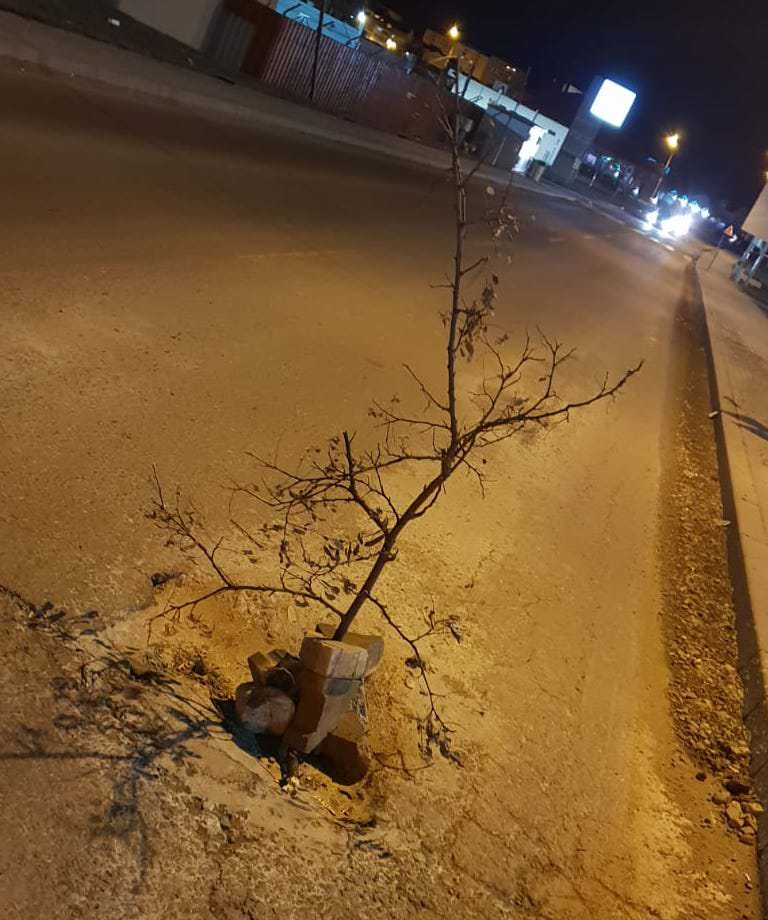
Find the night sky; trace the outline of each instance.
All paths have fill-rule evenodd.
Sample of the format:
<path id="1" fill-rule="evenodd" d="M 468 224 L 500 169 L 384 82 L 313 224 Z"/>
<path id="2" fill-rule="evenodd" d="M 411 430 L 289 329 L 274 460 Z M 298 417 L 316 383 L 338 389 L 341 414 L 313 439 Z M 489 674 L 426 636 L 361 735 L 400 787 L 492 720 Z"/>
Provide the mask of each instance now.
<path id="1" fill-rule="evenodd" d="M 400 11 L 412 26 L 445 29 L 454 19 L 460 23 L 464 42 L 480 50 L 500 56 L 516 66 L 532 67 L 531 86 L 534 90 L 549 81 L 571 82 L 585 90 L 594 74 L 611 77 L 637 91 L 639 99 L 623 129 L 622 150 L 628 146 L 637 160 L 650 156 L 664 156 L 660 140 L 663 133 L 679 129 L 683 137 L 681 152 L 674 165 L 671 184 L 692 194 L 708 193 L 715 205 L 725 198 L 732 207 L 751 204 L 763 181 L 768 160 L 768 3 L 763 0 L 715 3 L 710 0 L 686 3 L 679 0 L 628 2 L 599 0 L 436 0 L 389 0 L 388 6 Z M 610 146 L 610 131 L 601 138 Z"/>

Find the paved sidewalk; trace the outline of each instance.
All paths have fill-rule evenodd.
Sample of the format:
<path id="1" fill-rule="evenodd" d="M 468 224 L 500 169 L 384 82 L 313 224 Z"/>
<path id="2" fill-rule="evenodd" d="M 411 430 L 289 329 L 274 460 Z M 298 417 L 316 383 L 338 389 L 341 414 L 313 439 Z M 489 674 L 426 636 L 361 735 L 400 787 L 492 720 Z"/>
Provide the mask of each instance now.
<path id="1" fill-rule="evenodd" d="M 97 82 L 105 87 L 139 94 L 215 116 L 258 124 L 271 129 L 297 133 L 366 150 L 384 156 L 443 170 L 449 167 L 449 153 L 407 139 L 381 132 L 260 91 L 250 86 L 236 85 L 201 72 L 179 67 L 9 13 L 0 12 L 0 61 L 33 65 L 54 74 Z M 514 185 L 529 191 L 553 197 L 578 200 L 570 190 L 535 183 L 523 176 L 514 176 Z M 478 178 L 507 185 L 509 173 L 488 167 L 477 170 Z"/>
<path id="2" fill-rule="evenodd" d="M 720 413 L 716 421 L 719 436 L 725 488 L 726 515 L 733 518 L 730 535 L 737 607 L 742 616 L 741 630 L 743 665 L 747 678 L 746 717 L 753 734 L 753 773 L 764 802 L 768 799 L 768 581 L 768 307 L 759 304 L 737 288 L 728 277 L 734 258 L 722 252 L 713 266 L 711 253 L 700 257 L 697 267 L 707 318 L 716 391 L 714 395 Z M 768 829 L 763 825 L 760 843 L 763 852 L 768 841 Z"/>

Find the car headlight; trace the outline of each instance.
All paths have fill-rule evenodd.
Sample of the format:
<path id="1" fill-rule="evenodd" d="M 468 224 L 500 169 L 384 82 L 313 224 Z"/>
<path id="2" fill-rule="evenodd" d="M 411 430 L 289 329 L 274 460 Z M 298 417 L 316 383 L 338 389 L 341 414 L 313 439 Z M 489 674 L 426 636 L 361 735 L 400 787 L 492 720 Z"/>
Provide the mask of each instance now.
<path id="1" fill-rule="evenodd" d="M 659 210 L 655 210 L 648 213 L 646 217 L 646 224 L 648 228 L 652 228 L 657 224 L 659 216 Z"/>
<path id="2" fill-rule="evenodd" d="M 665 233 L 675 237 L 680 237 L 684 236 L 690 231 L 692 220 L 689 214 L 678 214 L 665 219 L 661 224 L 661 230 Z"/>

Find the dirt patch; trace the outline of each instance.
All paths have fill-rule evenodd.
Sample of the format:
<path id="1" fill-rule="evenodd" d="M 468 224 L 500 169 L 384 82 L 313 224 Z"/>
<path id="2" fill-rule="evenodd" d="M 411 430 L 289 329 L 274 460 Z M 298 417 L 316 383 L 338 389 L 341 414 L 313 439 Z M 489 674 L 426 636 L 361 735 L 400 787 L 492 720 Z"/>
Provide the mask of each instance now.
<path id="1" fill-rule="evenodd" d="M 737 669 L 738 655 L 735 616 L 727 557 L 726 535 L 730 522 L 724 519 L 720 490 L 701 319 L 691 294 L 690 282 L 675 321 L 681 359 L 678 384 L 681 393 L 664 489 L 661 553 L 664 631 L 671 674 L 669 692 L 676 731 L 697 765 L 706 773 L 721 777 L 749 775 L 749 743 L 742 718 L 743 689 Z"/>
<path id="2" fill-rule="evenodd" d="M 447 911 L 459 887 L 470 906 L 481 893 L 466 887 L 454 871 L 443 872 L 435 886 L 425 856 L 392 835 L 391 826 L 371 816 L 336 814 L 323 797 L 323 780 L 311 767 L 304 771 L 302 787 L 289 794 L 280 789 L 273 764 L 233 745 L 216 712 L 190 679 L 135 668 L 127 656 L 115 653 L 103 630 L 84 625 L 80 618 L 52 608 L 43 611 L 7 593 L 0 597 L 0 665 L 9 713 L 0 730 L 0 791 L 6 816 L 0 854 L 4 915 L 15 920 L 44 915 L 57 920 L 180 917 L 243 920 L 278 917 L 343 918 L 437 916 Z M 50 866 L 44 888 L 37 879 L 40 863 Z"/>

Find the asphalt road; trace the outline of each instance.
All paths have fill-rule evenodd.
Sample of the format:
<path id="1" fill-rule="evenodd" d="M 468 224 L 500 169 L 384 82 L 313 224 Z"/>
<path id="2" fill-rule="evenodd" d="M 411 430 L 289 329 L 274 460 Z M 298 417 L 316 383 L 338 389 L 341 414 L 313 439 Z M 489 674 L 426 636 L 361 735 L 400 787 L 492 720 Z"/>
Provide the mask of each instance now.
<path id="1" fill-rule="evenodd" d="M 215 527 L 226 523 L 226 483 L 248 473 L 247 451 L 279 449 L 287 457 L 345 427 L 365 431 L 369 401 L 407 389 L 400 365 L 419 366 L 427 380 L 440 380 L 444 291 L 435 288 L 451 265 L 450 191 L 441 176 L 332 147 L 199 120 L 182 113 L 120 101 L 28 74 L 4 74 L 0 81 L 2 224 L 0 376 L 0 582 L 31 598 L 98 610 L 114 620 L 148 599 L 150 573 L 172 563 L 145 516 L 150 468 L 193 494 Z M 576 394 L 644 359 L 643 372 L 617 401 L 582 414 L 547 436 L 508 445 L 494 457 L 493 482 L 483 502 L 468 481 L 457 483 L 409 545 L 413 589 L 460 609 L 468 624 L 469 658 L 455 665 L 452 690 L 481 693 L 489 713 L 483 720 L 471 706 L 462 712 L 485 785 L 472 792 L 473 814 L 484 809 L 514 844 L 515 857 L 479 859 L 486 842 L 474 824 L 456 834 L 453 858 L 497 900 L 526 871 L 556 900 L 555 916 L 739 916 L 709 911 L 697 879 L 709 857 L 689 835 L 707 805 L 672 734 L 664 696 L 666 669 L 659 624 L 658 520 L 670 420 L 676 410 L 674 317 L 685 291 L 686 257 L 569 201 L 516 192 L 511 201 L 520 223 L 511 261 L 501 266 L 497 319 L 516 334 L 539 327 L 578 349 L 564 373 L 563 388 Z M 420 820 L 435 849 L 462 808 L 432 781 Z M 476 210 L 494 202 L 480 187 L 472 200 Z M 729 879 L 712 876 L 718 892 Z"/>

